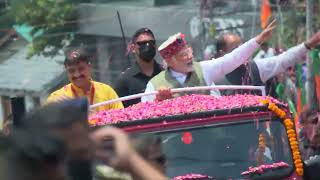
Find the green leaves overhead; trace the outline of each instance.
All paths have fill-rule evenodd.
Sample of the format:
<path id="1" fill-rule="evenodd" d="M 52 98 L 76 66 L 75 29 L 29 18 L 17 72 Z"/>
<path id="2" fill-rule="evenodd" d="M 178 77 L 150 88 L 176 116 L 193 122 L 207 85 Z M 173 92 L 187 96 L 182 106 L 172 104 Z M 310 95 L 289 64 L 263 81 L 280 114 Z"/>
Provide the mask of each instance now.
<path id="1" fill-rule="evenodd" d="M 26 24 L 32 27 L 30 34 L 33 38 L 32 39 L 32 43 L 29 50 L 29 56 L 41 53 L 49 55 L 54 55 L 57 51 L 59 49 L 63 47 L 62 41 L 70 38 L 72 34 L 76 31 L 77 25 L 77 5 L 80 1 L 72 0 L 13 0 L 12 11 L 15 12 L 14 15 L 17 24 L 21 25 Z M 43 31 L 43 35 L 35 37 L 35 35 L 39 30 Z"/>

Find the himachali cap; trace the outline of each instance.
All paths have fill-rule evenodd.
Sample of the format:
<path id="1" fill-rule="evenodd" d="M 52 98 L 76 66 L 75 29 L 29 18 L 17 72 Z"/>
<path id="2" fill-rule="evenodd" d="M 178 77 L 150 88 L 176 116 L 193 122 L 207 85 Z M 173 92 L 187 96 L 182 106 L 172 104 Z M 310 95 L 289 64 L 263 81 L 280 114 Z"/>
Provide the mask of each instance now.
<path id="1" fill-rule="evenodd" d="M 158 49 L 159 52 L 164 59 L 168 59 L 175 55 L 176 54 L 182 49 L 184 48 L 187 43 L 186 42 L 184 36 L 184 34 L 180 33 L 178 33 L 174 35 L 169 37 L 164 43 L 162 43 Z"/>

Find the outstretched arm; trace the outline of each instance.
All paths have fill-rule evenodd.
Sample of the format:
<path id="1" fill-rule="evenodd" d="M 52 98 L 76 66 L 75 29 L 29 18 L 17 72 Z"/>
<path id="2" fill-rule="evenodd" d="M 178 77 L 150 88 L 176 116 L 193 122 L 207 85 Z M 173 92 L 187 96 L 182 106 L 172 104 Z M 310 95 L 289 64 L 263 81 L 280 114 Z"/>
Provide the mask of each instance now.
<path id="1" fill-rule="evenodd" d="M 318 32 L 312 37 L 304 43 L 289 49 L 289 50 L 281 54 L 280 55 L 262 59 L 258 59 L 254 60 L 258 68 L 261 81 L 265 82 L 269 79 L 281 73 L 287 71 L 285 70 L 291 66 L 294 66 L 296 63 L 301 62 L 305 60 L 305 56 L 309 49 L 313 48 L 320 43 L 320 32 Z"/>
<path id="2" fill-rule="evenodd" d="M 204 61 L 200 62 L 204 75 L 206 83 L 209 85 L 213 82 L 221 80 L 225 75 L 231 72 L 242 64 L 246 62 L 252 55 L 259 46 L 259 44 L 263 43 L 264 42 L 270 38 L 272 34 L 272 30 L 276 27 L 276 21 L 274 20 L 267 28 L 262 31 L 259 35 L 238 47 L 230 53 L 227 54 L 220 58 L 207 61 Z"/>
<path id="3" fill-rule="evenodd" d="M 281 54 L 280 55 L 267 58 L 259 59 L 254 60 L 258 68 L 261 81 L 264 83 L 271 78 L 281 73 L 287 71 L 285 70 L 291 66 L 293 66 L 300 61 L 303 61 L 306 53 L 308 51 L 304 44 L 303 44 L 296 46 Z"/>

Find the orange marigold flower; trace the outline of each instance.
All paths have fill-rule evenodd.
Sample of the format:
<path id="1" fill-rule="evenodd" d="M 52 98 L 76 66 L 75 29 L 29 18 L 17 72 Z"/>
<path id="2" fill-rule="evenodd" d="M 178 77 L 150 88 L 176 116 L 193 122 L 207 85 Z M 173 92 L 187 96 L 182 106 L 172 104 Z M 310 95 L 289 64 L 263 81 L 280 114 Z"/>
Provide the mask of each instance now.
<path id="1" fill-rule="evenodd" d="M 290 139 L 289 137 L 289 142 L 293 142 L 292 141 L 296 142 L 297 141 L 296 137 L 291 137 Z"/>
<path id="2" fill-rule="evenodd" d="M 292 151 L 295 152 L 299 152 L 299 147 L 296 145 L 292 145 L 294 146 L 291 146 Z"/>
<path id="3" fill-rule="evenodd" d="M 300 155 L 300 152 L 293 152 L 293 155 Z"/>
<path id="4" fill-rule="evenodd" d="M 301 156 L 299 155 L 293 155 L 293 159 L 301 159 Z"/>
<path id="5" fill-rule="evenodd" d="M 294 146 L 292 145 L 298 145 L 298 142 L 296 141 L 290 141 L 290 145 Z"/>
<path id="6" fill-rule="evenodd" d="M 293 158 L 296 169 L 296 173 L 300 176 L 302 176 L 304 171 L 303 170 L 303 166 L 299 149 L 298 144 L 297 137 L 296 133 L 294 129 L 294 125 L 291 119 L 287 118 L 286 120 L 286 112 L 281 109 L 276 105 L 273 103 L 269 103 L 268 108 L 268 109 L 272 111 L 278 116 L 282 119 L 284 119 L 284 124 L 287 130 L 287 134 L 289 139 L 290 147 L 292 151 Z M 259 147 L 263 145 L 264 143 L 264 139 L 262 135 L 260 133 L 259 140 Z"/>
<path id="7" fill-rule="evenodd" d="M 301 163 L 299 163 L 294 165 L 296 166 L 294 167 L 299 168 L 303 168 L 303 164 Z"/>
<path id="8" fill-rule="evenodd" d="M 297 164 L 302 163 L 302 160 L 300 159 L 298 159 L 294 161 L 294 164 Z"/>
<path id="9" fill-rule="evenodd" d="M 290 129 L 294 127 L 294 125 L 290 119 L 286 119 L 285 118 L 284 123 L 287 129 Z"/>
<path id="10" fill-rule="evenodd" d="M 294 129 L 291 129 L 287 130 L 287 132 L 288 136 L 290 134 L 295 134 L 295 130 Z"/>
<path id="11" fill-rule="evenodd" d="M 272 111 L 276 113 L 278 108 L 275 106 L 271 106 L 270 110 L 271 108 L 271 112 Z"/>
<path id="12" fill-rule="evenodd" d="M 304 171 L 303 172 L 303 168 L 296 168 L 296 171 L 297 175 L 302 176 Z"/>
<path id="13" fill-rule="evenodd" d="M 269 103 L 268 108 L 268 109 L 272 109 L 275 108 L 275 104 L 273 103 Z"/>
<path id="14" fill-rule="evenodd" d="M 283 111 L 282 111 L 279 116 L 282 120 L 283 119 L 286 117 L 286 113 Z"/>
<path id="15" fill-rule="evenodd" d="M 289 136 L 287 137 L 292 138 L 296 138 L 296 134 L 292 133 L 291 133 L 287 135 Z"/>
<path id="16" fill-rule="evenodd" d="M 95 125 L 96 124 L 96 120 L 95 119 L 91 119 L 89 120 L 88 121 L 89 125 Z"/>
<path id="17" fill-rule="evenodd" d="M 265 105 L 269 103 L 269 100 L 267 99 L 263 99 L 265 100 L 261 100 L 261 102 L 264 106 Z"/>
<path id="18" fill-rule="evenodd" d="M 291 119 L 288 118 L 283 121 L 286 125 L 288 123 L 292 123 Z"/>

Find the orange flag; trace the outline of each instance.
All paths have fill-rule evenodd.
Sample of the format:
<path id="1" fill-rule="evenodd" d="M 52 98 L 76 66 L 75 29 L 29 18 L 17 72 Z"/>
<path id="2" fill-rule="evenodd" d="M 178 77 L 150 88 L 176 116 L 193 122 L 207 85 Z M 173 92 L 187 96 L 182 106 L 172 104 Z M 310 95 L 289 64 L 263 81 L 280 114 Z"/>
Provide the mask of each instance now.
<path id="1" fill-rule="evenodd" d="M 299 132 L 299 128 L 300 129 L 302 128 L 300 122 L 299 123 L 299 118 L 301 114 L 302 110 L 302 104 L 301 93 L 301 89 L 297 88 L 297 96 L 296 109 L 296 113 L 294 119 L 295 124 L 296 128 L 296 132 Z"/>
<path id="2" fill-rule="evenodd" d="M 272 14 L 271 7 L 269 1 L 270 0 L 263 0 L 261 8 L 261 26 L 263 29 L 268 25 L 268 21 L 270 17 Z"/>
<path id="3" fill-rule="evenodd" d="M 319 103 L 320 101 L 320 75 L 316 74 L 318 75 L 315 75 L 315 81 L 316 95 Z"/>

